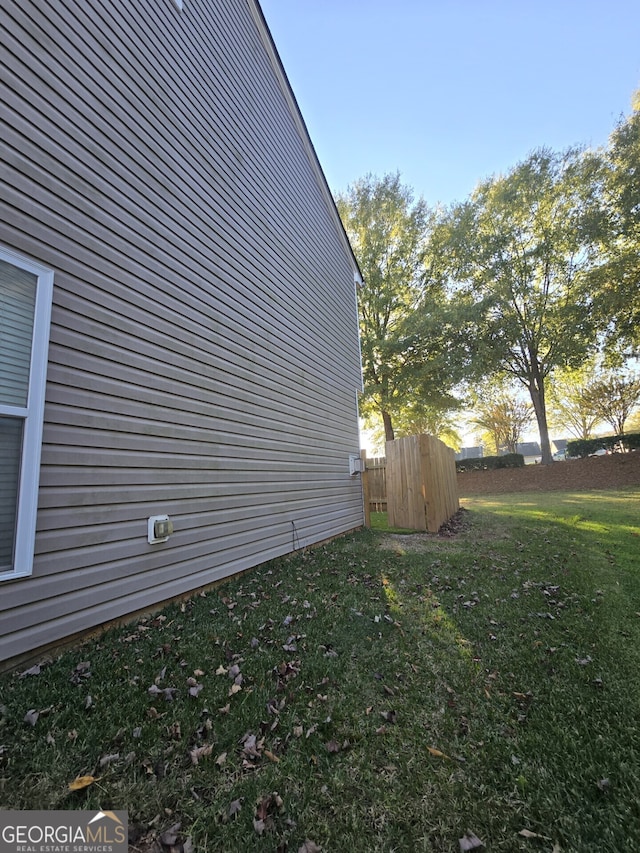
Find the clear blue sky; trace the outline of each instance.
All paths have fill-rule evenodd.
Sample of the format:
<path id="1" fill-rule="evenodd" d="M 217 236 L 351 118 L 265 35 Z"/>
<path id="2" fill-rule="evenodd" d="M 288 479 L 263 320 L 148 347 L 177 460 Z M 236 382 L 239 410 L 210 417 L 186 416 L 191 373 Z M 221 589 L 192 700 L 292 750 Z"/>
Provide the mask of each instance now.
<path id="1" fill-rule="evenodd" d="M 331 188 L 335 193 L 370 171 L 378 175 L 399 170 L 404 181 L 431 204 L 463 200 L 483 177 L 506 171 L 536 147 L 546 145 L 558 151 L 575 144 L 596 146 L 604 144 L 620 116 L 629 112 L 632 92 L 640 86 L 640 2 L 634 0 L 300 0 L 260 0 L 263 10 Z"/>

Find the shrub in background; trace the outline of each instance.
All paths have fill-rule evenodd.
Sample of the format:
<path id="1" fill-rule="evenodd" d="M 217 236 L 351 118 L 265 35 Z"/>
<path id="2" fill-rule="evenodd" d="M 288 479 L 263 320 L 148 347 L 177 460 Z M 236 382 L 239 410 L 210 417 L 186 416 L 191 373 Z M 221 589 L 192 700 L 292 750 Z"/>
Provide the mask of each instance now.
<path id="1" fill-rule="evenodd" d="M 640 433 L 633 433 L 620 436 L 608 436 L 591 439 L 579 439 L 567 441 L 567 456 L 573 458 L 585 458 L 601 450 L 612 452 L 622 449 L 627 450 L 635 450 L 640 448 Z"/>
<path id="2" fill-rule="evenodd" d="M 490 456 L 473 458 L 456 461 L 456 470 L 460 472 L 478 470 L 490 470 L 508 468 L 515 468 L 524 467 L 524 456 L 518 453 L 495 456 Z"/>

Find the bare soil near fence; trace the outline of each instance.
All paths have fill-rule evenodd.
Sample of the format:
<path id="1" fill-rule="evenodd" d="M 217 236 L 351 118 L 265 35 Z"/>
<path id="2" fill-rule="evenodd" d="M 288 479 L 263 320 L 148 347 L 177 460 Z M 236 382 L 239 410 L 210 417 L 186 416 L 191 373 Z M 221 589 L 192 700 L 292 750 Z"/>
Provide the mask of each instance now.
<path id="1" fill-rule="evenodd" d="M 460 496 L 520 492 L 564 491 L 579 491 L 595 489 L 620 488 L 626 486 L 640 485 L 640 451 L 630 453 L 618 454 L 557 462 L 550 465 L 531 465 L 518 469 L 508 469 L 462 472 L 457 475 L 458 488 Z"/>

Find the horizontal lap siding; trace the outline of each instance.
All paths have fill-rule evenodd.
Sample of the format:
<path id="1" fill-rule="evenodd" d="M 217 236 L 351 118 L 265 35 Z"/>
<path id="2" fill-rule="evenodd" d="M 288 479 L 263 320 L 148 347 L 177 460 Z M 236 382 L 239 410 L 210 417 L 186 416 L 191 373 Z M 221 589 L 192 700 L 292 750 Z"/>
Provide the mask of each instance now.
<path id="1" fill-rule="evenodd" d="M 187 1 L 181 14 L 171 0 L 137 0 L 116 6 L 85 0 L 21 0 L 0 11 L 2 100 L 0 242 L 55 269 L 55 280 L 34 576 L 2 585 L 2 657 L 8 657 L 192 589 L 362 524 L 360 480 L 349 476 L 348 454 L 358 451 L 355 393 L 360 383 L 353 264 L 326 193 L 249 4 L 239 0 Z M 173 517 L 175 531 L 167 544 L 150 547 L 146 541 L 146 518 L 166 511 Z"/>

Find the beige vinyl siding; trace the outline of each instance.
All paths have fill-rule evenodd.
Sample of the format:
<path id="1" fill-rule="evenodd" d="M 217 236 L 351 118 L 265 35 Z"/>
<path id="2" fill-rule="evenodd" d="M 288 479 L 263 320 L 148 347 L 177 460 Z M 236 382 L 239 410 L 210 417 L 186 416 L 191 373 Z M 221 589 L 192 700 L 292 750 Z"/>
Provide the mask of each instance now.
<path id="1" fill-rule="evenodd" d="M 189 1 L 179 13 L 172 0 L 134 0 L 126 4 L 19 0 L 0 11 L 3 113 L 0 140 L 0 243 L 50 267 L 55 273 L 34 576 L 2 585 L 0 611 L 4 634 L 0 654 L 3 659 L 200 586 L 362 524 L 360 479 L 349 475 L 348 455 L 358 451 L 356 392 L 360 385 L 353 261 L 310 147 L 248 1 L 238 0 Z M 149 546 L 146 539 L 147 517 L 169 512 L 176 530 L 166 544 Z"/>

